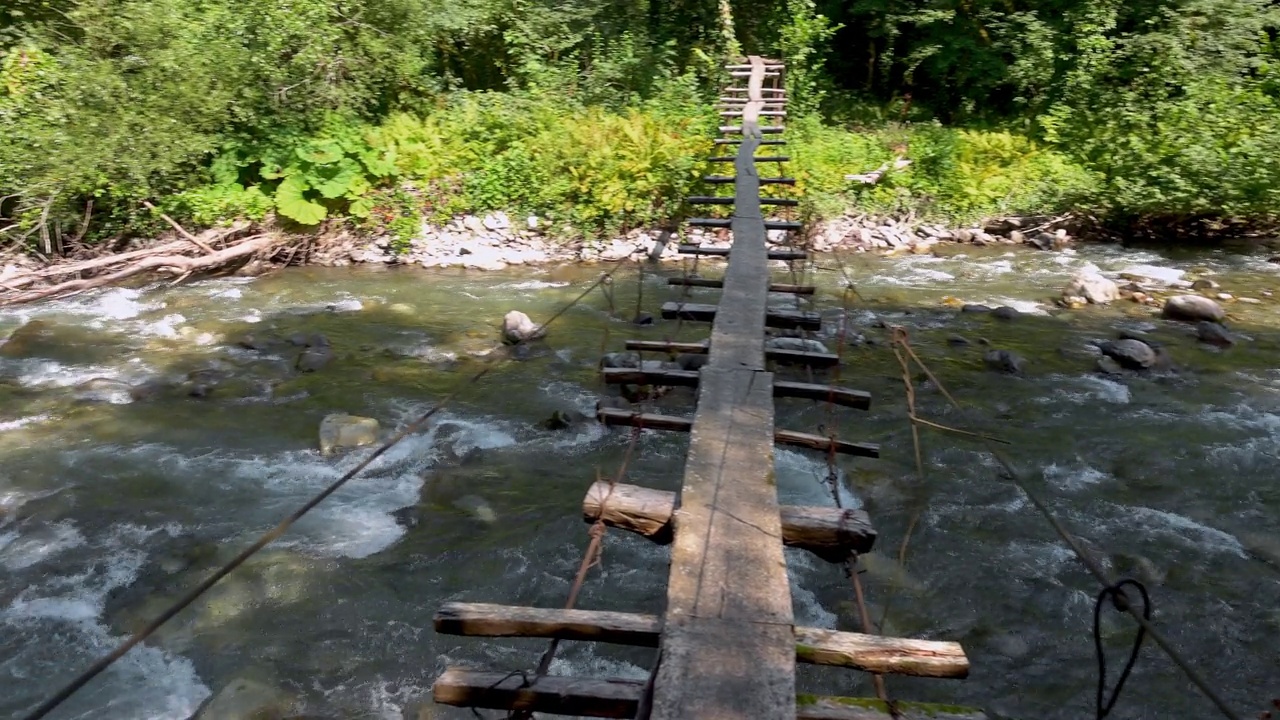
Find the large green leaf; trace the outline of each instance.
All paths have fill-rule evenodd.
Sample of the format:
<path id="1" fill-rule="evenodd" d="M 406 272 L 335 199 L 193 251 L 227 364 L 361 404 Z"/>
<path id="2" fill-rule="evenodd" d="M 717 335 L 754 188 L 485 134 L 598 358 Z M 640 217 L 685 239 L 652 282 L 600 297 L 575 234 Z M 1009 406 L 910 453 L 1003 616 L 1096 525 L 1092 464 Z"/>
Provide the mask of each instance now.
<path id="1" fill-rule="evenodd" d="M 275 198 L 278 211 L 286 217 L 304 225 L 314 225 L 325 219 L 327 211 L 324 206 L 307 199 L 304 193 L 310 187 L 305 179 L 298 175 L 293 175 L 284 179 L 277 189 Z"/>
<path id="2" fill-rule="evenodd" d="M 397 175 L 396 154 L 394 148 L 383 151 L 371 150 L 361 153 L 361 160 L 370 174 L 379 177 L 385 177 Z"/>
<path id="3" fill-rule="evenodd" d="M 361 167 L 356 161 L 344 157 L 338 164 L 316 169 L 312 184 L 324 198 L 332 199 L 340 197 L 348 193 L 356 181 L 361 179 Z"/>
<path id="4" fill-rule="evenodd" d="M 340 145 L 333 141 L 317 141 L 299 149 L 295 152 L 300 159 L 318 165 L 329 165 L 343 160 L 344 153 Z"/>

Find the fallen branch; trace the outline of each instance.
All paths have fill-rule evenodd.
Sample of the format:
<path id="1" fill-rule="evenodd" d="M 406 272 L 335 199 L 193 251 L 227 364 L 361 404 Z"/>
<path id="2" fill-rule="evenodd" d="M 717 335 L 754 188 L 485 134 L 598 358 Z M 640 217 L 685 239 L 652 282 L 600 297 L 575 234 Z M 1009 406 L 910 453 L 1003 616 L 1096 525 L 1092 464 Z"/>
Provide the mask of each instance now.
<path id="1" fill-rule="evenodd" d="M 877 184 L 891 169 L 895 171 L 903 169 L 909 166 L 913 162 L 910 160 L 906 160 L 899 156 L 891 163 L 887 162 L 877 169 L 864 174 L 846 175 L 845 180 L 854 181 L 872 185 Z"/>
<path id="2" fill-rule="evenodd" d="M 5 297 L 0 296 L 0 306 L 12 305 L 52 298 L 63 298 L 97 288 L 111 285 L 144 273 L 159 272 L 175 275 L 181 279 L 195 273 L 217 269 L 238 260 L 252 256 L 270 249 L 279 242 L 279 237 L 271 233 L 252 237 L 230 247 L 201 256 L 194 257 L 178 254 L 156 254 L 161 248 L 172 249 L 173 243 L 150 250 L 113 256 L 89 262 L 101 267 L 119 263 L 127 254 L 137 259 L 120 270 L 94 277 L 71 280 Z M 38 272 L 58 275 L 76 272 L 71 265 L 60 268 L 51 268 Z M 30 276 L 20 278 L 26 281 Z M 82 266 L 90 263 L 77 263 Z"/>
<path id="3" fill-rule="evenodd" d="M 159 212 L 157 208 L 151 202 L 143 200 L 143 205 L 148 209 L 156 213 L 180 234 L 184 238 L 201 249 L 207 254 L 213 254 L 215 250 L 182 227 L 182 226 L 170 217 L 163 213 Z"/>

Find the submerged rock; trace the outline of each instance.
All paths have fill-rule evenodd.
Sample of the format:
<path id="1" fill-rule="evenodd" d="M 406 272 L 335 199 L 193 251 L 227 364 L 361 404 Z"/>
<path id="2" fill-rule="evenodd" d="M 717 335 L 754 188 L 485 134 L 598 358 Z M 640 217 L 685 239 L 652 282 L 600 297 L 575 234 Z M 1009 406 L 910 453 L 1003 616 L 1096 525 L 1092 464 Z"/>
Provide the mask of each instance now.
<path id="1" fill-rule="evenodd" d="M 502 332 L 504 343 L 515 344 L 540 339 L 546 336 L 546 328 L 534 323 L 528 315 L 520 311 L 512 310 L 504 316 Z"/>
<path id="2" fill-rule="evenodd" d="M 984 355 L 984 362 L 989 369 L 1009 374 L 1024 374 L 1026 367 L 1026 360 L 1019 355 L 1009 350 L 998 349 L 990 351 Z"/>
<path id="3" fill-rule="evenodd" d="M 635 369 L 640 367 L 641 363 L 641 358 L 638 352 L 616 352 L 605 354 L 602 358 L 599 364 L 601 368 L 618 368 Z"/>
<path id="4" fill-rule="evenodd" d="M 341 413 L 328 415 L 322 420 L 319 431 L 320 450 L 322 455 L 331 455 L 335 450 L 354 448 L 376 443 L 380 425 L 376 419 L 356 416 Z"/>
<path id="5" fill-rule="evenodd" d="M 542 423 L 543 427 L 549 430 L 563 430 L 585 422 L 588 418 L 582 413 L 575 410 L 567 411 L 560 411 L 558 410 L 553 412 L 549 418 Z"/>
<path id="6" fill-rule="evenodd" d="M 1236 341 L 1232 334 L 1222 325 L 1218 323 L 1205 321 L 1202 321 L 1197 324 L 1196 329 L 1197 338 L 1202 342 L 1221 347 L 1228 347 L 1235 344 Z"/>
<path id="7" fill-rule="evenodd" d="M 283 690 L 249 678 L 239 678 L 234 680 L 213 696 L 195 715 L 193 720 L 283 720 L 291 715 L 297 699 Z"/>
<path id="8" fill-rule="evenodd" d="M 1095 272 L 1085 271 L 1075 275 L 1063 291 L 1063 297 L 1083 297 L 1088 303 L 1099 304 L 1109 304 L 1120 297 L 1119 288 L 1116 283 Z"/>
<path id="9" fill-rule="evenodd" d="M 133 401 L 132 387 L 128 382 L 106 378 L 93 378 L 76 386 L 74 396 L 77 401 L 91 403 L 127 404 Z"/>
<path id="10" fill-rule="evenodd" d="M 1011 320 L 1019 317 L 1023 314 L 1015 308 L 1008 306 L 1001 306 L 991 311 L 991 316 L 998 319 L 1005 320 Z"/>
<path id="11" fill-rule="evenodd" d="M 815 353 L 830 353 L 829 349 L 822 343 L 816 340 L 804 338 L 788 337 L 775 337 L 769 339 L 766 343 L 766 348 L 773 349 Z"/>
<path id="12" fill-rule="evenodd" d="M 1108 356 L 1104 355 L 1097 358 L 1096 363 L 1097 369 L 1103 373 L 1115 375 L 1122 374 L 1125 370 L 1116 360 Z"/>
<path id="13" fill-rule="evenodd" d="M 1219 322 L 1225 318 L 1225 312 L 1221 306 L 1213 300 L 1195 295 L 1180 295 L 1169 298 L 1163 308 L 1162 315 L 1168 319 L 1187 321 L 1204 321 Z"/>
<path id="14" fill-rule="evenodd" d="M 453 501 L 453 507 L 464 512 L 479 521 L 488 524 L 497 523 L 496 513 L 488 502 L 483 498 L 476 495 L 466 495 Z"/>

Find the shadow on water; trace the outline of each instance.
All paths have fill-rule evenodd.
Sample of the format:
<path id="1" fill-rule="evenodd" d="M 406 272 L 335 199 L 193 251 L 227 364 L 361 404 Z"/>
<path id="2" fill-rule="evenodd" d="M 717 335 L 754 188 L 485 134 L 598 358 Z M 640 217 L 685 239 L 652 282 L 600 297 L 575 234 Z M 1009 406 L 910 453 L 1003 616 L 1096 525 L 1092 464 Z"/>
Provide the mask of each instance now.
<path id="1" fill-rule="evenodd" d="M 882 443 L 882 459 L 840 462 L 845 477 L 880 531 L 880 553 L 893 554 L 918 512 L 905 574 L 881 562 L 865 576 L 874 616 L 889 605 L 887 633 L 961 641 L 974 669 L 967 682 L 890 678 L 890 690 L 901 698 L 982 706 L 1013 717 L 1074 718 L 1091 708 L 1095 668 L 1089 634 L 1094 583 L 975 443 L 950 434 L 925 432 L 925 480 L 916 478 L 900 369 L 889 345 L 889 325 L 901 325 L 944 385 L 971 410 L 954 412 L 933 384 L 913 370 L 921 416 L 998 435 L 1060 516 L 1119 573 L 1140 575 L 1152 590 L 1161 624 L 1239 708 L 1256 706 L 1278 670 L 1270 639 L 1280 628 L 1273 602 L 1278 560 L 1280 491 L 1274 461 L 1280 429 L 1279 329 L 1256 321 L 1232 326 L 1246 340 L 1225 351 L 1199 344 L 1186 326 L 1110 309 L 1001 319 L 883 291 L 850 308 L 841 384 L 873 393 L 871 412 L 838 411 L 834 424 L 842 437 Z M 105 621 L 115 637 L 132 630 L 369 451 L 322 459 L 315 450 L 319 420 L 333 411 L 375 417 L 388 434 L 455 388 L 487 361 L 503 311 L 520 308 L 539 320 L 580 292 L 596 271 L 541 275 L 525 290 L 512 277 L 308 270 L 236 286 L 270 311 L 201 314 L 225 287 L 172 297 L 166 310 L 191 315 L 192 334 L 140 339 L 126 328 L 69 328 L 76 340 L 32 344 L 22 356 L 93 368 L 134 352 L 146 370 L 113 377 L 143 389 L 131 403 L 75 402 L 76 387 L 33 387 L 0 378 L 0 423 L 48 413 L 53 419 L 0 434 L 4 475 L 29 500 L 1 520 L 0 532 L 72 524 L 87 538 L 124 526 L 151 528 L 133 576 L 104 594 Z M 464 663 L 504 670 L 535 666 L 542 642 L 437 637 L 429 619 L 440 602 L 463 600 L 554 607 L 562 603 L 587 538 L 578 507 L 596 473 L 612 474 L 624 452 L 627 433 L 587 424 L 557 432 L 540 425 L 555 410 L 589 412 L 600 390 L 595 369 L 601 348 L 619 350 L 624 338 L 700 340 L 707 326 L 662 321 L 647 329 L 608 319 L 607 302 L 595 295 L 563 317 L 529 357 L 508 361 L 464 394 L 433 429 L 387 457 L 162 632 L 155 645 L 192 661 L 201 681 L 215 692 L 235 677 L 258 676 L 300 699 L 308 713 L 335 717 L 416 706 L 445 664 Z M 668 551 L 614 531 L 579 606 L 623 611 L 661 612 Z M 797 551 L 787 551 L 798 623 L 858 629 L 849 589 L 839 570 Z M 1205 705 L 1158 650 L 1147 648 L 1114 718 L 1181 717 Z M 1090 340 L 1115 338 L 1120 330 L 1139 332 L 1167 349 L 1177 369 L 1115 376 L 1098 373 Z M 553 673 L 639 678 L 651 664 L 652 651 L 569 643 Z M 661 489 L 678 488 L 686 439 L 646 432 L 628 480 Z M 784 503 L 824 504 L 821 456 L 779 449 L 779 481 Z M 801 692 L 869 696 L 871 684 L 857 672 L 801 667 Z M 56 672 L 0 704 L 5 711 L 27 707 L 106 646 L 65 656 Z M 818 403 L 780 400 L 779 426 L 811 433 L 834 422 Z M 843 312 L 835 279 L 824 278 L 825 343 L 834 348 Z M 992 349 L 1012 350 L 1028 361 L 1021 376 L 993 372 L 983 360 Z M 26 574 L 49 569 L 34 563 L 0 586 L 0 606 L 24 600 Z M 327 339 L 327 360 L 313 372 L 299 372 L 297 361 L 317 334 Z M 679 294 L 648 273 L 645 310 Z M 662 413 L 688 414 L 693 394 L 680 390 L 658 401 Z M 1107 648 L 1122 655 L 1128 624 L 1116 619 L 1105 626 Z M 619 315 L 630 315 L 634 278 L 617 282 Z M 834 383 L 835 375 L 781 368 L 780 377 Z M 366 296 L 333 301 L 338 286 Z M 467 712 L 439 708 L 436 717 L 470 717 Z M 83 711 L 104 706 L 103 695 L 91 695 Z M 69 560 L 58 571 L 70 575 L 85 568 Z M 697 290 L 690 299 L 712 301 L 716 292 Z M 9 645 L 34 640 L 18 631 Z"/>

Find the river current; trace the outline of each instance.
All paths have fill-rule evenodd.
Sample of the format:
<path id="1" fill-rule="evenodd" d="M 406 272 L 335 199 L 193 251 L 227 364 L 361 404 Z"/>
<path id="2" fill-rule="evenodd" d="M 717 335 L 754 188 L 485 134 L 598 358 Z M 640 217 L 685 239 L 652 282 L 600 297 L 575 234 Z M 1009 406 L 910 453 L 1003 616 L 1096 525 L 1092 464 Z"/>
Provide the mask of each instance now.
<path id="1" fill-rule="evenodd" d="M 841 384 L 873 393 L 871 411 L 839 410 L 834 421 L 842 437 L 882 444 L 881 460 L 841 460 L 843 501 L 867 508 L 881 536 L 864 581 L 874 617 L 887 612 L 885 633 L 962 642 L 973 666 L 968 680 L 887 679 L 895 697 L 978 706 L 999 717 L 1056 719 L 1092 717 L 1097 672 L 1091 635 L 1096 584 L 980 446 L 960 435 L 924 431 L 925 478 L 916 474 L 901 375 L 884 326 L 899 325 L 965 410 L 952 411 L 934 385 L 917 373 L 919 413 L 938 422 L 998 435 L 1037 493 L 1112 571 L 1148 584 L 1158 625 L 1244 716 L 1254 716 L 1280 693 L 1280 300 L 1280 269 L 1263 254 L 1222 250 L 1168 253 L 1088 245 L 1069 252 L 951 247 L 944 256 L 822 258 L 814 276 L 832 350 L 847 319 Z M 400 268 L 300 268 L 260 277 L 111 289 L 56 302 L 0 310 L 0 717 L 28 711 L 316 492 L 362 460 L 369 448 L 326 458 L 316 448 L 319 420 L 336 411 L 376 418 L 388 435 L 457 387 L 484 362 L 508 309 L 545 320 L 604 272 L 597 266 L 473 272 Z M 427 431 L 410 437 L 50 716 L 101 720 L 184 719 L 237 681 L 293 715 L 314 718 L 469 718 L 471 712 L 431 705 L 430 684 L 448 664 L 505 671 L 534 668 L 544 642 L 436 636 L 430 618 L 440 603 L 456 600 L 553 607 L 562 605 L 587 540 L 580 500 L 597 474 L 616 470 L 628 435 L 587 422 L 552 431 L 543 422 L 556 411 L 591 413 L 601 392 L 595 363 L 627 338 L 699 340 L 708 330 L 694 323 L 629 324 L 637 305 L 652 313 L 681 292 L 664 281 L 680 268 L 619 275 L 610 301 L 596 292 L 554 324 L 547 340 L 466 390 Z M 1051 303 L 1072 273 L 1091 264 L 1106 274 L 1149 277 L 1153 288 L 1204 278 L 1219 283 L 1237 345 L 1224 349 L 1198 342 L 1192 329 L 1133 302 L 1063 311 Z M 616 530 L 607 535 L 602 566 L 592 572 L 578 607 L 656 613 L 663 608 L 668 550 Z M 1211 718 L 1215 711 L 1149 642 L 1111 718 Z M 812 626 L 858 629 L 851 593 L 842 571 L 800 551 L 787 550 L 796 622 Z M 653 651 L 566 642 L 551 673 L 644 679 Z M 1111 376 L 1097 371 L 1094 343 L 1125 331 L 1143 334 L 1168 350 L 1172 370 Z M 657 488 L 678 488 L 687 437 L 645 431 L 628 481 Z M 778 493 L 789 504 L 830 504 L 822 454 L 778 448 Z M 860 672 L 800 667 L 800 691 L 865 697 L 874 691 Z M 821 405 L 780 399 L 779 426 L 809 432 L 833 421 Z M 1113 678 L 1132 642 L 1132 622 L 1108 612 L 1102 630 Z M 326 337 L 331 357 L 317 372 L 297 372 L 297 335 Z M 981 359 L 990 348 L 1011 349 L 1028 362 L 1021 377 L 992 372 Z M 1017 308 L 1013 320 L 957 310 L 960 301 Z M 689 413 L 692 394 L 677 390 L 657 402 L 662 413 Z M 915 517 L 904 568 L 893 560 Z M 716 290 L 694 290 L 693 301 L 715 302 Z M 858 293 L 843 293 L 846 272 Z"/>

